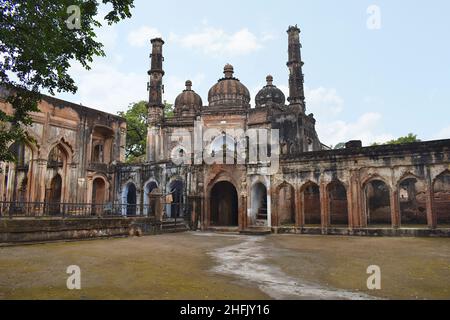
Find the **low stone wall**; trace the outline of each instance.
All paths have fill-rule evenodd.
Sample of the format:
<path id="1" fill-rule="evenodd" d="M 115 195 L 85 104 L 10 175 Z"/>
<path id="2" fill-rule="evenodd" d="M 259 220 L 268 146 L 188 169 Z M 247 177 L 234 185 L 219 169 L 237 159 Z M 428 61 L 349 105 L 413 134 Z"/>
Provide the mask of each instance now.
<path id="1" fill-rule="evenodd" d="M 112 237 L 157 234 L 161 232 L 161 223 L 153 218 L 98 218 L 64 219 L 59 218 L 51 219 L 0 219 L 0 243 L 40 242 L 43 241 L 66 240 L 87 239 L 91 238 Z"/>
<path id="2" fill-rule="evenodd" d="M 275 227 L 271 229 L 273 233 L 284 234 L 298 234 L 321 235 L 331 235 L 354 236 L 366 236 L 379 237 L 383 236 L 392 237 L 450 237 L 450 228 L 434 229 L 402 228 L 398 229 L 388 228 L 361 228 L 357 229 L 339 228 L 333 228 L 323 229 L 319 227 L 307 227 L 303 228 L 289 227 Z"/>

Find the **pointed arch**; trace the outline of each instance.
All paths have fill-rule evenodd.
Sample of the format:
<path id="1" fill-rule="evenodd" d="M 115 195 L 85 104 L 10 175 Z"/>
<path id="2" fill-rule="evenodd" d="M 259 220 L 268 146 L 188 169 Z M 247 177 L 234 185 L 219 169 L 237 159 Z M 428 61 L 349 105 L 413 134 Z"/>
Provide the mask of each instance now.
<path id="1" fill-rule="evenodd" d="M 334 180 L 327 185 L 328 205 L 328 215 L 330 220 L 329 223 L 333 226 L 337 225 L 348 226 L 349 224 L 349 217 L 348 202 L 347 189 L 344 183 L 339 180 Z"/>
<path id="2" fill-rule="evenodd" d="M 321 225 L 321 210 L 320 189 L 319 185 L 312 181 L 308 180 L 300 189 L 302 208 L 302 214 L 305 225 L 310 226 L 314 226 Z"/>
<path id="3" fill-rule="evenodd" d="M 366 181 L 363 185 L 363 191 L 365 206 L 365 214 L 368 226 L 392 226 L 391 205 L 390 199 L 391 195 L 391 190 L 386 181 L 376 174 Z"/>
<path id="4" fill-rule="evenodd" d="M 421 225 L 419 226 L 427 225 L 426 198 L 426 185 L 424 179 L 408 171 L 404 173 L 398 181 L 397 188 L 397 200 L 400 216 L 400 221 L 401 225 Z"/>
<path id="5" fill-rule="evenodd" d="M 295 220 L 295 190 L 293 186 L 288 182 L 284 181 L 276 188 L 277 202 L 278 225 L 294 225 L 296 221 Z"/>
<path id="6" fill-rule="evenodd" d="M 433 191 L 433 209 L 437 219 L 437 223 L 438 227 L 446 227 L 450 226 L 450 170 L 445 170 L 435 178 L 432 185 Z"/>

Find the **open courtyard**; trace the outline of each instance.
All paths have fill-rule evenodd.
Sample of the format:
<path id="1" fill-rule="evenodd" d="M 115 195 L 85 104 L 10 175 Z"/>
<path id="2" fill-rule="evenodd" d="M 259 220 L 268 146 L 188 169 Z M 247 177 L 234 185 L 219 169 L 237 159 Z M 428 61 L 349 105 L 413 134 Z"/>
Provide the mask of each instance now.
<path id="1" fill-rule="evenodd" d="M 72 242 L 62 242 L 17 246 L 5 246 L 0 248 L 0 299 L 310 299 L 450 299 L 450 238 L 386 238 L 280 235 L 261 237 L 212 233 L 188 232 L 155 236 Z M 66 283 L 68 278 L 67 267 L 75 264 L 81 268 L 81 290 L 68 290 Z M 367 289 L 367 268 L 372 265 L 380 266 L 381 272 L 381 290 L 371 290 Z"/>

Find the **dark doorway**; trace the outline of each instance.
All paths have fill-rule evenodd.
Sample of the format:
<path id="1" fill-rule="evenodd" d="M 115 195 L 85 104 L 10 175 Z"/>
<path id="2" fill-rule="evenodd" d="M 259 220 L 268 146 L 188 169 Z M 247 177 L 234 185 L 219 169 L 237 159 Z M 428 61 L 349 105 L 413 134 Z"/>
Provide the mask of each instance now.
<path id="1" fill-rule="evenodd" d="M 145 190 L 144 209 L 145 215 L 150 216 L 155 216 L 156 214 L 156 200 L 153 196 L 152 198 L 152 193 L 156 188 L 157 190 L 158 186 L 156 182 L 152 181 L 146 184 Z"/>
<path id="2" fill-rule="evenodd" d="M 127 216 L 132 216 L 136 215 L 136 208 L 137 210 L 136 201 L 136 188 L 134 184 L 132 183 L 128 185 L 127 196 Z"/>
<path id="3" fill-rule="evenodd" d="M 425 189 L 423 184 L 419 182 L 416 178 L 407 178 L 400 183 L 398 196 L 400 205 L 401 225 L 427 225 L 426 202 L 426 194 Z"/>
<path id="4" fill-rule="evenodd" d="M 48 190 L 47 197 L 47 201 L 49 209 L 49 213 L 53 215 L 59 214 L 60 212 L 60 206 L 62 191 L 62 180 L 61 176 L 58 174 L 51 179 L 50 189 Z"/>
<path id="5" fill-rule="evenodd" d="M 305 225 L 314 226 L 321 226 L 321 211 L 320 194 L 320 190 L 318 184 L 311 183 L 305 187 L 303 191 L 303 209 L 304 221 Z"/>
<path id="6" fill-rule="evenodd" d="M 183 215 L 183 205 L 182 207 L 183 201 L 183 182 L 180 180 L 174 180 L 174 181 L 170 183 L 170 192 L 172 196 L 172 201 L 173 201 L 170 208 L 170 214 L 171 218 L 175 218 L 182 217 Z"/>
<path id="7" fill-rule="evenodd" d="M 280 188 L 278 194 L 278 213 L 279 225 L 295 225 L 295 193 L 294 188 L 290 184 L 284 183 Z"/>
<path id="8" fill-rule="evenodd" d="M 327 187 L 328 191 L 329 203 L 329 211 L 330 225 L 335 225 L 348 226 L 349 222 L 348 215 L 348 209 L 347 194 L 345 186 L 339 181 L 333 181 Z"/>
<path id="9" fill-rule="evenodd" d="M 211 208 L 211 226 L 238 226 L 238 197 L 237 192 L 234 186 L 229 182 L 224 181 L 218 183 L 212 188 L 210 204 Z"/>
<path id="10" fill-rule="evenodd" d="M 100 178 L 96 178 L 93 182 L 92 197 L 92 208 L 93 214 L 98 215 L 102 213 L 105 200 L 105 188 L 106 188 L 104 180 Z"/>
<path id="11" fill-rule="evenodd" d="M 433 209 L 437 217 L 437 225 L 440 227 L 450 227 L 450 172 L 447 171 L 437 177 L 433 185 L 433 192 L 434 196 L 433 201 Z"/>
<path id="12" fill-rule="evenodd" d="M 367 224 L 370 226 L 391 226 L 392 222 L 391 221 L 390 193 L 389 187 L 383 181 L 379 180 L 373 180 L 366 185 L 365 190 L 366 204 Z"/>

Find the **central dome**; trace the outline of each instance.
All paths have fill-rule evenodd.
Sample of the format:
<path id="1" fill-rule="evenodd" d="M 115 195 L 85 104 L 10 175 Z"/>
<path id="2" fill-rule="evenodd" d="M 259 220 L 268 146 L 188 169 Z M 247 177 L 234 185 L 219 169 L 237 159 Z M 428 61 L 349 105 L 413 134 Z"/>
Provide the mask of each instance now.
<path id="1" fill-rule="evenodd" d="M 240 107 L 249 108 L 250 96 L 249 90 L 236 78 L 233 77 L 234 70 L 232 65 L 228 64 L 224 68 L 225 77 L 221 79 L 209 90 L 208 97 L 209 106 L 212 107 L 221 106 L 225 106 Z"/>

